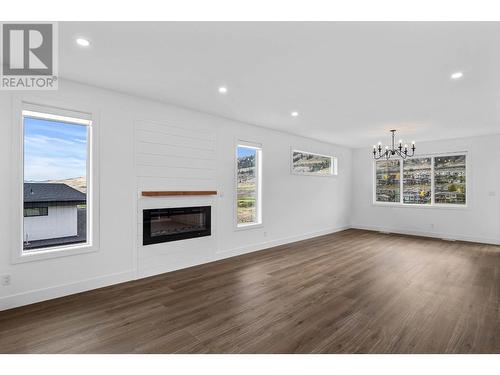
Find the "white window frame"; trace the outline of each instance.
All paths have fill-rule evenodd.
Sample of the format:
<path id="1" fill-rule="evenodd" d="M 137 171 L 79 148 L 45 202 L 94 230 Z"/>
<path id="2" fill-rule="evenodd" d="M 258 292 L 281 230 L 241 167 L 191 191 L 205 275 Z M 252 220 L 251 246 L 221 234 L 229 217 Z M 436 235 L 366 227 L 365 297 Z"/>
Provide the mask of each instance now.
<path id="1" fill-rule="evenodd" d="M 404 160 L 400 159 L 400 202 L 382 202 L 376 200 L 376 162 L 385 159 L 373 160 L 373 173 L 372 177 L 373 185 L 373 189 L 372 204 L 375 206 L 382 206 L 412 208 L 437 209 L 460 209 L 465 210 L 470 209 L 471 205 L 470 198 L 471 185 L 470 170 L 470 152 L 466 151 L 455 151 L 451 152 L 446 152 L 435 154 L 419 154 L 412 157 L 412 159 L 425 158 L 431 158 L 431 204 L 420 204 L 404 203 L 404 182 L 403 174 Z M 464 154 L 465 158 L 466 192 L 466 202 L 464 205 L 458 204 L 451 204 L 435 203 L 435 193 L 434 189 L 435 185 L 434 166 L 434 160 L 436 157 L 453 156 L 459 156 Z"/>
<path id="2" fill-rule="evenodd" d="M 12 263 L 20 263 L 48 259 L 99 251 L 99 225 L 98 138 L 95 129 L 95 122 L 92 113 L 64 109 L 47 105 L 34 104 L 19 100 L 14 104 L 13 143 L 13 156 L 14 164 L 12 173 L 13 191 L 13 223 L 16 223 L 13 229 L 14 237 L 12 249 Z M 83 243 L 50 247 L 23 251 L 24 201 L 24 118 L 27 114 L 28 116 L 88 126 L 87 131 L 88 136 L 87 149 L 87 241 Z"/>
<path id="3" fill-rule="evenodd" d="M 234 206 L 234 216 L 235 230 L 241 230 L 254 229 L 263 227 L 262 208 L 262 160 L 263 148 L 261 143 L 251 142 L 240 140 L 238 140 L 235 145 L 234 150 L 235 159 L 234 160 L 234 168 L 235 172 L 234 177 L 234 200 L 233 198 Z M 257 189 L 257 203 L 256 207 L 257 215 L 257 222 L 238 224 L 238 201 L 237 203 L 238 196 L 237 192 L 238 186 L 238 148 L 240 147 L 255 149 L 256 151 L 256 165 L 257 171 L 256 175 Z"/>
<path id="4" fill-rule="evenodd" d="M 331 177 L 338 176 L 338 162 L 337 157 L 330 155 L 323 154 L 312 152 L 302 150 L 298 148 L 293 148 L 293 146 L 290 150 L 290 172 L 292 175 L 303 176 Z M 320 174 L 308 172 L 300 173 L 294 172 L 293 165 L 293 156 L 294 152 L 298 152 L 322 157 L 331 158 L 331 170 L 329 174 Z"/>

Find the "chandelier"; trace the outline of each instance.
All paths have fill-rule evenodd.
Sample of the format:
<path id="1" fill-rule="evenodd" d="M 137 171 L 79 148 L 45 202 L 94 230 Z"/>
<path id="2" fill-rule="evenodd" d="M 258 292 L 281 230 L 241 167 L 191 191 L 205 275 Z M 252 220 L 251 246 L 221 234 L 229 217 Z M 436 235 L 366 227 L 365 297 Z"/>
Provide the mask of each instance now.
<path id="1" fill-rule="evenodd" d="M 373 158 L 376 160 L 383 158 L 389 159 L 393 156 L 398 156 L 405 160 L 408 157 L 412 157 L 415 153 L 415 143 L 413 140 L 411 147 L 411 155 L 409 152 L 408 144 L 403 144 L 402 140 L 399 140 L 397 148 L 395 142 L 395 134 L 396 130 L 389 130 L 392 134 L 392 147 L 386 146 L 385 145 L 385 149 L 382 148 L 381 142 L 378 142 L 378 146 L 374 145 L 373 148 Z"/>

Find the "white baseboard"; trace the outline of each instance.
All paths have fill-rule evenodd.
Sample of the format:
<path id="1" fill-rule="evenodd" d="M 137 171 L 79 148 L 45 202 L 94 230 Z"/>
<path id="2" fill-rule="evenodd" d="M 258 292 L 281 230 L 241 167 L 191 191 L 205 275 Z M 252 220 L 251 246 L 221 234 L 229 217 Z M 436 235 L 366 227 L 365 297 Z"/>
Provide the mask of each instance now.
<path id="1" fill-rule="evenodd" d="M 389 228 L 381 226 L 371 225 L 356 224 L 352 224 L 350 228 L 357 229 L 376 231 L 386 233 L 392 233 L 397 234 L 410 235 L 434 238 L 441 239 L 449 241 L 463 241 L 481 243 L 495 245 L 500 245 L 500 241 L 497 239 L 486 238 L 482 237 L 470 236 L 459 234 L 442 233 L 436 232 L 431 232 L 417 231 L 409 229 L 399 229 Z"/>
<path id="2" fill-rule="evenodd" d="M 179 267 L 173 267 L 169 265 L 141 270 L 132 270 L 125 272 L 108 275 L 96 278 L 88 279 L 73 283 L 55 286 L 21 293 L 3 297 L 0 297 L 0 311 L 61 297 L 128 281 L 152 276 L 198 265 L 264 249 L 337 232 L 342 230 L 349 229 L 349 225 L 341 227 L 328 229 L 261 243 L 251 245 L 228 250 L 216 253 L 214 258 L 210 259 L 206 262 L 192 263 Z"/>
<path id="3" fill-rule="evenodd" d="M 287 244 L 320 236 L 334 233 L 345 230 L 350 228 L 350 226 L 341 226 L 343 227 L 331 228 L 295 236 L 292 236 L 280 239 L 269 241 L 259 243 L 232 249 L 217 252 L 215 260 L 219 260 L 224 259 L 257 251 L 262 250 L 273 247 Z"/>
<path id="4" fill-rule="evenodd" d="M 117 273 L 96 278 L 88 279 L 73 283 L 55 286 L 21 293 L 3 297 L 0 298 L 0 311 L 48 300 L 61 297 L 86 291 L 124 282 L 129 281 L 134 279 L 135 273 L 134 271 L 126 271 L 128 272 Z"/>
<path id="5" fill-rule="evenodd" d="M 496 239 L 482 238 L 463 235 L 456 235 L 408 230 L 396 230 L 389 228 L 378 226 L 370 226 L 358 224 L 327 229 L 323 230 L 250 245 L 218 252 L 207 262 L 194 263 L 181 267 L 174 268 L 168 267 L 162 267 L 144 270 L 140 272 L 133 270 L 80 281 L 78 282 L 50 287 L 21 293 L 3 297 L 0 297 L 0 311 L 69 295 L 141 278 L 147 277 L 184 268 L 192 267 L 197 265 L 245 254 L 273 247 L 287 244 L 320 236 L 330 234 L 351 228 L 391 233 L 421 236 L 444 239 L 466 241 L 497 245 L 500 245 L 500 241 Z"/>
<path id="6" fill-rule="evenodd" d="M 194 262 L 183 265 L 161 265 L 138 270 L 137 275 L 137 279 L 154 276 L 159 274 L 171 272 L 204 264 L 240 255 L 294 242 L 308 239 L 349 229 L 349 226 L 344 226 L 342 227 L 326 229 L 295 236 L 292 236 L 280 239 L 258 243 L 236 248 L 216 252 L 214 257 L 206 261 Z"/>
<path id="7" fill-rule="evenodd" d="M 161 265 L 154 267 L 146 267 L 142 269 L 138 269 L 136 276 L 136 279 L 140 279 L 154 276 L 175 271 L 188 268 L 195 267 L 199 265 L 206 264 L 214 261 L 214 259 L 210 259 L 206 261 L 195 262 L 191 262 L 187 264 L 181 265 L 175 265 L 167 264 Z"/>

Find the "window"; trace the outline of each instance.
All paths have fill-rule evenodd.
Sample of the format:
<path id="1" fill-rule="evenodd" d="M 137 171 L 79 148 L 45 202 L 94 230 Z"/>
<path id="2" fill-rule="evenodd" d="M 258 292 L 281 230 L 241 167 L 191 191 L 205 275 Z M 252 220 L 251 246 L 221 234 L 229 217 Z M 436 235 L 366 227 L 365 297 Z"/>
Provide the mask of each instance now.
<path id="1" fill-rule="evenodd" d="M 237 226 L 242 227 L 261 224 L 261 155 L 262 151 L 260 147 L 247 145 L 237 145 L 236 198 L 236 206 Z"/>
<path id="2" fill-rule="evenodd" d="M 381 160 L 376 162 L 376 202 L 400 202 L 400 160 Z"/>
<path id="3" fill-rule="evenodd" d="M 87 119 L 63 116 L 47 113 L 24 110 L 22 119 L 23 132 L 23 210 L 22 250 L 27 254 L 43 250 L 78 245 L 90 245 L 90 201 L 87 196 L 89 191 L 88 185 L 90 178 L 90 143 L 91 121 Z"/>
<path id="4" fill-rule="evenodd" d="M 435 196 L 435 202 L 439 204 L 457 204 L 464 205 L 466 202 L 466 194 L 465 155 L 459 155 L 455 156 L 449 156 L 435 157 L 434 160 Z"/>
<path id="5" fill-rule="evenodd" d="M 403 161 L 403 203 L 408 204 L 431 204 L 431 158 L 428 157 L 424 158 L 414 158 Z"/>
<path id="6" fill-rule="evenodd" d="M 332 176 L 332 175 L 336 174 L 336 159 L 331 156 L 317 154 L 296 150 L 292 150 L 292 173 L 300 175 Z"/>
<path id="7" fill-rule="evenodd" d="M 24 217 L 29 217 L 44 216 L 48 216 L 48 207 L 34 207 L 32 208 L 24 208 Z"/>
<path id="8" fill-rule="evenodd" d="M 388 202 L 407 205 L 442 206 L 450 205 L 466 206 L 466 154 L 458 155 L 426 156 L 404 160 L 380 160 L 375 162 L 375 202 Z M 403 193 L 401 197 L 400 193 L 401 189 Z"/>

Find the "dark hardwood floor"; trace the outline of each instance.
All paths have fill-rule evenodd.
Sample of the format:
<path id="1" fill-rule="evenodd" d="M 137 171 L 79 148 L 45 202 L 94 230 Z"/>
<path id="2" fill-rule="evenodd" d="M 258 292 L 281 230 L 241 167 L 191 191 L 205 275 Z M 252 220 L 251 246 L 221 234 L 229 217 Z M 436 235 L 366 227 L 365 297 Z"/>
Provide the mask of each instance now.
<path id="1" fill-rule="evenodd" d="M 391 353 L 500 353 L 500 247 L 355 230 L 342 232 L 157 276 L 6 311 L 0 313 L 0 352 L 5 353 Z"/>

